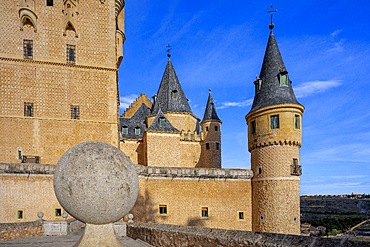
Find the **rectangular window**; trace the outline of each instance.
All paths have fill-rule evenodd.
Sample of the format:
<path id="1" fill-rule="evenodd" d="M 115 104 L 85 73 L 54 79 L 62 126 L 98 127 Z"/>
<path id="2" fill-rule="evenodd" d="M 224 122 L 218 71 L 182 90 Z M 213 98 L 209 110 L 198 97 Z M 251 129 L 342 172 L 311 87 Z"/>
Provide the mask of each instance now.
<path id="1" fill-rule="evenodd" d="M 160 127 L 164 127 L 165 125 L 165 118 L 160 118 L 159 121 Z"/>
<path id="2" fill-rule="evenodd" d="M 251 123 L 251 134 L 255 134 L 256 132 L 256 123 L 257 122 L 253 121 Z"/>
<path id="3" fill-rule="evenodd" d="M 141 132 L 139 127 L 136 127 L 135 130 L 135 135 L 140 135 Z"/>
<path id="4" fill-rule="evenodd" d="M 28 102 L 24 102 L 24 116 L 28 117 L 32 117 L 34 116 L 34 112 L 33 103 Z"/>
<path id="5" fill-rule="evenodd" d="M 209 147 L 209 143 L 206 143 L 206 150 L 209 150 L 210 146 Z"/>
<path id="6" fill-rule="evenodd" d="M 66 53 L 67 63 L 70 64 L 75 64 L 76 52 L 76 47 L 75 45 L 71 45 L 67 44 Z"/>
<path id="7" fill-rule="evenodd" d="M 272 115 L 274 116 L 270 116 L 270 125 L 271 129 L 279 129 L 279 115 Z"/>
<path id="8" fill-rule="evenodd" d="M 17 152 L 18 154 L 18 159 L 21 160 L 22 160 L 22 151 L 19 147 L 17 151 L 19 152 Z"/>
<path id="9" fill-rule="evenodd" d="M 213 126 L 215 127 L 215 131 L 218 131 L 218 126 Z"/>
<path id="10" fill-rule="evenodd" d="M 24 41 L 23 39 L 23 47 L 24 59 L 28 59 L 32 60 L 33 58 L 33 40 L 29 40 L 25 39 Z"/>
<path id="11" fill-rule="evenodd" d="M 208 218 L 209 216 L 208 207 L 202 207 L 201 210 L 201 214 L 202 218 Z"/>
<path id="12" fill-rule="evenodd" d="M 71 105 L 70 108 L 71 115 L 71 119 L 80 119 L 80 109 L 79 105 Z"/>
<path id="13" fill-rule="evenodd" d="M 293 161 L 293 165 L 291 167 L 291 173 L 292 175 L 296 175 L 300 176 L 302 173 L 301 168 L 298 162 L 298 159 L 295 159 L 294 157 Z"/>
<path id="14" fill-rule="evenodd" d="M 121 130 L 122 131 L 122 135 L 127 135 L 128 133 L 128 127 L 127 126 L 123 126 Z"/>
<path id="15" fill-rule="evenodd" d="M 206 130 L 207 133 L 209 129 L 208 126 L 205 128 Z"/>
<path id="16" fill-rule="evenodd" d="M 241 211 L 238 211 L 238 219 L 241 221 L 245 220 L 245 212 Z"/>
<path id="17" fill-rule="evenodd" d="M 47 0 L 46 3 L 47 1 L 47 6 L 53 6 L 53 0 Z"/>
<path id="18" fill-rule="evenodd" d="M 216 143 L 216 150 L 219 150 L 220 148 L 220 143 Z"/>
<path id="19" fill-rule="evenodd" d="M 282 71 L 279 75 L 279 78 L 280 86 L 288 86 L 288 74 L 285 70 L 283 73 Z"/>
<path id="20" fill-rule="evenodd" d="M 22 220 L 24 218 L 24 214 L 23 210 L 18 210 L 17 213 L 17 218 L 18 220 Z"/>
<path id="21" fill-rule="evenodd" d="M 167 215 L 167 205 L 159 205 L 159 214 L 162 215 Z"/>
<path id="22" fill-rule="evenodd" d="M 300 116 L 299 115 L 295 115 L 294 119 L 294 123 L 295 129 L 300 129 Z"/>
<path id="23" fill-rule="evenodd" d="M 55 208 L 55 217 L 61 217 L 62 216 L 62 212 L 61 208 Z"/>

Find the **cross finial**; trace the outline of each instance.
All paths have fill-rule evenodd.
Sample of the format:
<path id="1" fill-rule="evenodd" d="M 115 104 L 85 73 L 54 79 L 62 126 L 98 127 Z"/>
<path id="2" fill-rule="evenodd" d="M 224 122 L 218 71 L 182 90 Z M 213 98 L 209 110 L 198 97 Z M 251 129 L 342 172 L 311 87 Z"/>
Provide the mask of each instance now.
<path id="1" fill-rule="evenodd" d="M 167 50 L 167 57 L 170 58 L 171 56 L 171 45 L 169 44 L 166 46 Z"/>
<path id="2" fill-rule="evenodd" d="M 273 20 L 273 13 L 277 13 L 279 11 L 275 9 L 273 9 L 273 5 L 271 3 L 270 9 L 266 12 L 270 14 L 270 23 L 269 28 L 271 31 L 274 27 Z"/>

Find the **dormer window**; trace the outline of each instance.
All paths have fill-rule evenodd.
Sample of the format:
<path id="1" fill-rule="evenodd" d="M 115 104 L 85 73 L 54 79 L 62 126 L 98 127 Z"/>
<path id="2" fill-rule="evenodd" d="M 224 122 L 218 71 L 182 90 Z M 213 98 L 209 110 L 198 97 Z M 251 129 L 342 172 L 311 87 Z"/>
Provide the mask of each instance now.
<path id="1" fill-rule="evenodd" d="M 284 72 L 280 72 L 278 76 L 279 80 L 280 86 L 288 86 L 288 72 L 286 71 L 282 71 Z"/>
<path id="2" fill-rule="evenodd" d="M 258 93 L 260 91 L 262 82 L 262 78 L 261 80 L 258 76 L 254 82 L 255 86 L 255 93 Z"/>
<path id="3" fill-rule="evenodd" d="M 123 126 L 121 129 L 122 136 L 123 135 L 127 135 L 128 133 L 128 127 L 127 126 Z"/>
<path id="4" fill-rule="evenodd" d="M 162 118 L 159 118 L 159 126 L 161 127 L 165 127 L 166 123 L 166 121 L 164 117 L 160 117 Z"/>
<path id="5" fill-rule="evenodd" d="M 176 99 L 178 95 L 178 91 L 176 90 L 172 90 L 171 95 L 172 99 Z"/>
<path id="6" fill-rule="evenodd" d="M 140 135 L 141 131 L 140 127 L 135 127 L 135 135 Z"/>

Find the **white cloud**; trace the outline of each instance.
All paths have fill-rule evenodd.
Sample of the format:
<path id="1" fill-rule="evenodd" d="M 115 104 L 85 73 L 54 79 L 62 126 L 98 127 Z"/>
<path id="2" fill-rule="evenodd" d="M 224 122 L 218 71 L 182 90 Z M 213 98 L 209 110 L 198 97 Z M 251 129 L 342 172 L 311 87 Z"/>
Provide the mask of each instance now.
<path id="1" fill-rule="evenodd" d="M 343 30 L 342 29 L 338 29 L 334 31 L 330 34 L 332 37 L 337 37 Z"/>
<path id="2" fill-rule="evenodd" d="M 253 103 L 253 99 L 249 99 L 247 100 L 246 100 L 238 102 L 231 102 L 225 101 L 227 102 L 222 102 L 221 101 L 220 106 L 216 107 L 219 109 L 223 109 L 231 107 L 244 107 L 249 106 Z"/>
<path id="3" fill-rule="evenodd" d="M 313 94 L 320 93 L 324 92 L 332 88 L 337 87 L 341 85 L 341 81 L 337 80 L 329 80 L 327 81 L 314 81 L 302 83 L 302 84 L 294 88 L 295 94 L 297 98 L 301 98 L 309 96 Z"/>
<path id="4" fill-rule="evenodd" d="M 139 96 L 135 94 L 131 94 L 129 95 L 120 97 L 120 109 L 124 110 L 128 108 L 133 101 Z"/>

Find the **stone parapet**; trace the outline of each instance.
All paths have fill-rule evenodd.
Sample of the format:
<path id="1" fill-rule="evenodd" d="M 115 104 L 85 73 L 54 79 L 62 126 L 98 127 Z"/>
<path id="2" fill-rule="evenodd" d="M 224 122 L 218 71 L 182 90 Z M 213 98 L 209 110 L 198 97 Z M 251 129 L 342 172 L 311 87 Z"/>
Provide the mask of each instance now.
<path id="1" fill-rule="evenodd" d="M 28 238 L 36 236 L 42 236 L 42 222 L 40 221 L 35 221 L 35 222 L 13 223 L 1 223 L 0 226 L 0 242 L 5 241 L 7 241 L 22 238 Z"/>
<path id="2" fill-rule="evenodd" d="M 127 225 L 127 236 L 134 239 L 139 239 L 147 243 L 157 247 L 166 246 L 208 246 L 231 247 L 257 247 L 278 246 L 282 247 L 301 246 L 340 246 L 345 247 L 366 246 L 370 246 L 370 243 L 363 240 L 341 239 L 325 238 L 302 236 L 288 235 L 268 233 L 260 233 L 243 231 L 208 228 L 193 226 L 182 226 L 146 223 L 135 223 Z"/>
<path id="3" fill-rule="evenodd" d="M 55 165 L 46 164 L 26 163 L 0 163 L 0 174 L 50 174 L 50 175 L 54 174 L 55 169 Z"/>
<path id="4" fill-rule="evenodd" d="M 200 179 L 250 179 L 254 176 L 252 170 L 244 169 L 226 169 L 204 168 L 186 168 L 164 167 L 150 167 L 146 166 L 136 165 L 136 169 L 139 177 L 144 177 L 151 178 L 155 177 L 166 178 L 166 177 L 171 178 L 193 178 Z"/>

